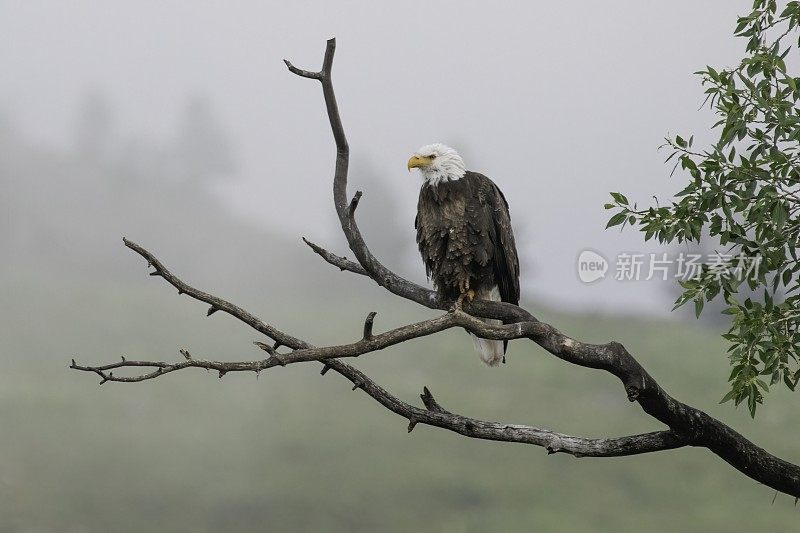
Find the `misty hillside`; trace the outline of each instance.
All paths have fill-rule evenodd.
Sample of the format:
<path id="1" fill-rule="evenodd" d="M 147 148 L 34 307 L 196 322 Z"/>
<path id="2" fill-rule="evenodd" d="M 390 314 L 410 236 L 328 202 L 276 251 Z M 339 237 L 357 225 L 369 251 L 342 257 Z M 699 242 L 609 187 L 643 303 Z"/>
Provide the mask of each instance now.
<path id="1" fill-rule="evenodd" d="M 82 362 L 111 361 L 121 356 L 177 360 L 180 346 L 199 356 L 229 360 L 260 357 L 250 342 L 259 336 L 223 316 L 205 317 L 204 308 L 151 279 L 148 287 L 127 287 L 98 283 L 60 288 L 38 318 L 42 330 L 3 332 L 6 368 L 0 382 L 0 515 L 6 531 L 219 531 L 307 530 L 342 531 L 464 531 L 472 528 L 520 531 L 533 529 L 615 531 L 635 529 L 644 522 L 651 531 L 724 531 L 732 520 L 743 529 L 792 529 L 798 514 L 790 498 L 779 496 L 747 479 L 708 452 L 689 448 L 641 457 L 610 459 L 575 459 L 528 446 L 475 441 L 421 425 L 409 436 L 404 422 L 333 373 L 321 377 L 316 364 L 271 369 L 260 376 L 231 374 L 222 379 L 201 370 L 174 374 L 144 384 L 99 384 L 95 376 L 67 369 L 70 356 Z M 659 429 L 637 406 L 627 402 L 618 382 L 608 375 L 568 365 L 525 343 L 512 343 L 508 364 L 492 370 L 480 364 L 465 333 L 454 331 L 360 358 L 352 362 L 401 398 L 416 404 L 423 386 L 428 386 L 445 408 L 474 417 L 527 424 L 589 436 L 606 436 Z M 774 452 L 790 457 L 800 454 L 797 413 L 788 394 L 779 392 L 755 422 L 729 405 L 716 405 L 726 386 L 718 376 L 726 367 L 721 339 L 700 329 L 682 327 L 679 337 L 670 323 L 565 316 L 539 310 L 540 315 L 573 335 L 592 341 L 620 338 L 679 399 L 702 406 Z M 350 341 L 359 335 L 363 312 L 374 304 L 354 296 L 280 314 L 279 325 L 320 342 Z M 399 304 L 382 303 L 376 324 L 378 331 L 424 314 Z M 25 308 L 24 298 L 41 296 L 48 288 L 17 285 L 5 301 L 13 308 Z M 271 305 L 255 305 L 256 310 L 271 319 Z M 15 324 L 6 309 L 1 324 Z M 91 307 L 76 308 L 73 295 Z"/>

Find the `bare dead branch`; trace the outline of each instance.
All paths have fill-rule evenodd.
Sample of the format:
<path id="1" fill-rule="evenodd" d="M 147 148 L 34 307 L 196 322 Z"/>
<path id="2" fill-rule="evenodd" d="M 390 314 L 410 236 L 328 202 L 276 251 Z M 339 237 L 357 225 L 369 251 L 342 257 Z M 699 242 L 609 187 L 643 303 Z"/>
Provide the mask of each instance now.
<path id="1" fill-rule="evenodd" d="M 389 410 L 409 420 L 410 428 L 417 424 L 436 426 L 473 438 L 530 444 L 546 448 L 549 453 L 565 453 L 578 457 L 610 457 L 647 453 L 681 447 L 687 444 L 686 440 L 670 430 L 617 438 L 590 439 L 557 433 L 531 426 L 503 424 L 477 420 L 450 413 L 431 403 L 433 398 L 425 387 L 425 393 L 430 398 L 426 404 L 438 407 L 422 409 L 403 402 L 385 390 L 360 371 L 337 360 L 327 362 L 325 368 L 331 368 L 353 383 L 353 390 L 361 389 Z M 101 377 L 101 384 L 109 381 L 127 383 L 138 382 L 159 377 L 175 371 L 187 368 L 198 368 L 217 371 L 220 378 L 231 372 L 260 372 L 265 369 L 279 364 L 274 356 L 264 361 L 234 362 L 207 361 L 190 358 L 180 362 L 166 363 L 159 361 L 124 361 L 96 367 L 79 365 L 73 362 L 71 368 L 95 373 Z M 127 367 L 152 367 L 152 371 L 144 374 L 127 377 L 116 375 L 109 371 Z"/>
<path id="2" fill-rule="evenodd" d="M 193 298 L 211 305 L 207 313 L 207 317 L 219 310 L 223 311 L 245 323 L 276 341 L 288 346 L 299 343 L 299 340 L 265 323 L 246 311 L 227 301 L 197 289 L 187 284 L 176 277 L 151 253 L 133 241 L 123 238 L 124 244 L 147 260 L 148 264 L 156 270 L 149 275 L 157 275 L 162 277 L 169 283 L 178 290 L 179 294 L 185 294 Z"/>
<path id="3" fill-rule="evenodd" d="M 671 431 L 663 431 L 618 438 L 602 439 L 589 439 L 557 433 L 529 426 L 505 424 L 493 422 L 486 422 L 457 415 L 440 408 L 435 402 L 426 387 L 423 394 L 430 398 L 423 409 L 406 404 L 390 394 L 361 372 L 351 367 L 342 372 L 338 365 L 345 364 L 335 359 L 328 362 L 331 367 L 353 383 L 355 388 L 360 388 L 386 408 L 408 420 L 410 429 L 419 424 L 435 426 L 455 432 L 468 437 L 490 440 L 525 443 L 543 447 L 550 453 L 564 453 L 579 457 L 610 457 L 641 454 L 677 448 L 687 445 L 686 439 Z"/>
<path id="4" fill-rule="evenodd" d="M 353 383 L 353 390 L 361 389 L 378 402 L 408 420 L 411 430 L 419 423 L 443 428 L 469 437 L 531 444 L 545 447 L 549 453 L 563 452 L 576 456 L 604 457 L 637 454 L 675 448 L 691 444 L 690 438 L 675 431 L 665 431 L 612 439 L 589 439 L 557 433 L 529 426 L 503 424 L 476 420 L 451 413 L 440 407 L 426 388 L 421 397 L 426 408 L 420 409 L 399 400 L 358 370 L 335 358 L 342 357 L 354 357 L 379 350 L 405 341 L 439 332 L 454 327 L 461 327 L 484 338 L 512 339 L 546 334 L 548 326 L 540 322 L 531 322 L 492 326 L 460 311 L 453 311 L 429 320 L 397 328 L 378 335 L 370 335 L 351 344 L 318 348 L 285 333 L 270 330 L 294 351 L 279 355 L 273 347 L 257 341 L 258 346 L 268 352 L 269 357 L 262 360 L 228 362 L 197 359 L 184 350 L 180 351 L 185 360 L 176 362 L 128 360 L 124 358 L 117 362 L 99 366 L 79 365 L 73 359 L 70 368 L 95 373 L 101 378 L 101 384 L 108 382 L 132 383 L 158 378 L 178 370 L 197 368 L 216 371 L 220 378 L 231 372 L 253 372 L 257 374 L 269 368 L 301 362 L 323 361 L 323 374 L 329 369 L 333 369 Z M 263 322 L 244 309 L 188 285 L 172 273 L 151 253 L 140 246 L 127 241 L 126 245 L 147 259 L 160 275 L 175 287 L 195 298 L 215 305 L 258 331 L 263 332 Z M 148 368 L 152 370 L 142 374 L 126 376 L 111 371 L 124 368 Z"/>
<path id="5" fill-rule="evenodd" d="M 540 327 L 541 323 L 520 323 L 508 325 L 489 325 L 461 311 L 453 311 L 431 319 L 399 327 L 374 336 L 371 330 L 376 312 L 371 312 L 365 320 L 363 337 L 353 343 L 333 346 L 315 347 L 302 343 L 297 346 L 304 346 L 284 354 L 279 354 L 273 346 L 259 341 L 253 343 L 271 356 L 265 360 L 231 363 L 201 360 L 185 356 L 189 353 L 182 349 L 186 361 L 172 364 L 158 361 L 148 361 L 126 360 L 102 366 L 86 366 L 76 365 L 73 360 L 72 369 L 97 372 L 105 381 L 136 382 L 161 377 L 173 371 L 191 367 L 227 373 L 232 372 L 259 372 L 273 367 L 313 361 L 325 362 L 335 358 L 352 358 L 379 351 L 398 344 L 456 327 L 462 328 L 483 338 L 507 340 L 529 337 Z M 154 367 L 156 371 L 136 376 L 111 376 L 101 373 L 115 368 Z M 169 274 L 176 280 L 173 274 Z"/>
<path id="6" fill-rule="evenodd" d="M 105 382 L 135 382 L 153 379 L 184 368 L 200 368 L 217 371 L 220 378 L 230 372 L 260 372 L 268 368 L 316 360 L 323 364 L 321 375 L 333 369 L 386 408 L 408 420 L 409 433 L 419 424 L 435 426 L 473 438 L 526 443 L 544 447 L 551 453 L 562 452 L 578 456 L 602 457 L 639 454 L 691 445 L 707 448 L 748 476 L 779 491 L 800 497 L 800 468 L 769 454 L 718 420 L 669 396 L 622 345 L 616 342 L 598 345 L 579 342 L 537 319 L 526 310 L 511 304 L 476 300 L 464 306 L 467 312 L 450 312 L 426 321 L 399 327 L 377 335 L 372 332 L 374 313 L 365 320 L 363 339 L 341 346 L 317 347 L 274 328 L 238 306 L 192 287 L 177 278 L 149 252 L 126 239 L 126 245 L 144 257 L 155 270 L 150 274 L 162 277 L 181 293 L 211 305 L 207 314 L 222 310 L 275 341 L 274 346 L 256 342 L 269 356 L 263 360 L 230 362 L 199 360 L 182 350 L 184 361 L 176 362 L 126 360 L 101 366 L 83 366 L 72 361 L 71 368 L 96 374 Z M 637 401 L 645 412 L 668 426 L 670 430 L 610 439 L 589 439 L 561 434 L 533 427 L 480 421 L 455 414 L 441 407 L 426 387 L 421 396 L 425 409 L 402 402 L 385 390 L 363 373 L 338 358 L 355 357 L 454 327 L 461 327 L 481 337 L 502 340 L 528 338 L 556 357 L 576 365 L 604 370 L 620 379 L 630 401 Z M 337 150 L 334 177 L 334 204 L 350 248 L 359 263 L 337 256 L 306 240 L 307 244 L 326 261 L 342 269 L 367 276 L 394 294 L 433 309 L 449 309 L 452 303 L 441 299 L 436 292 L 399 277 L 380 263 L 369 250 L 355 221 L 355 211 L 361 197 L 360 191 L 347 202 L 347 183 L 349 149 L 336 102 L 331 76 L 335 46 L 334 39 L 328 41 L 321 71 L 315 72 L 302 70 L 285 61 L 289 70 L 299 76 L 320 81 Z M 117 376 L 111 371 L 121 368 L 145 368 L 147 373 L 131 376 Z M 507 325 L 490 326 L 474 317 L 502 319 Z M 284 355 L 277 352 L 279 345 L 292 350 Z"/>
<path id="7" fill-rule="evenodd" d="M 177 362 L 130 360 L 123 358 L 117 362 L 99 366 L 81 365 L 72 360 L 69 368 L 96 374 L 101 378 L 101 385 L 107 382 L 134 383 L 158 378 L 189 367 L 216 371 L 220 379 L 229 373 L 252 372 L 257 374 L 272 367 L 311 361 L 323 361 L 323 375 L 331 368 L 354 384 L 352 390 L 361 389 L 385 407 L 408 420 L 410 429 L 419 424 L 435 426 L 474 438 L 524 443 L 544 447 L 551 453 L 561 452 L 577 456 L 608 457 L 646 453 L 676 448 L 687 445 L 686 439 L 670 430 L 610 439 L 590 439 L 557 433 L 529 426 L 480 421 L 449 412 L 439 407 L 426 387 L 422 396 L 425 410 L 403 402 L 381 387 L 362 372 L 333 357 L 353 357 L 385 348 L 394 344 L 454 327 L 474 328 L 477 333 L 486 336 L 518 338 L 520 334 L 510 326 L 490 326 L 462 312 L 453 312 L 419 323 L 401 327 L 379 335 L 365 334 L 364 339 L 348 345 L 318 348 L 281 332 L 292 352 L 280 355 L 273 346 L 256 341 L 256 345 L 268 353 L 269 357 L 263 360 L 229 362 L 198 359 L 185 350 L 179 351 L 185 360 Z M 174 286 L 182 288 L 185 293 L 202 300 L 213 299 L 220 308 L 260 332 L 263 323 L 241 308 L 189 286 L 169 271 L 154 255 L 138 245 L 128 246 L 147 258 L 160 274 Z M 111 371 L 125 368 L 147 368 L 148 372 L 130 376 L 115 374 Z M 364 330 L 374 317 L 374 313 L 369 313 Z"/>

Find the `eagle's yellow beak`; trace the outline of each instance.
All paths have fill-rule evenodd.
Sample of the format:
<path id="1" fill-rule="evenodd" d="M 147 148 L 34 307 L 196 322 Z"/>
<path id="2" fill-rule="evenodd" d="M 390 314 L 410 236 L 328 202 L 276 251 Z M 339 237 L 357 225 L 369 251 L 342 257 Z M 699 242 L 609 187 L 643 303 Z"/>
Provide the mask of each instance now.
<path id="1" fill-rule="evenodd" d="M 431 162 L 430 158 L 417 155 L 413 155 L 408 161 L 407 166 L 409 172 L 413 168 L 420 168 L 428 166 Z"/>

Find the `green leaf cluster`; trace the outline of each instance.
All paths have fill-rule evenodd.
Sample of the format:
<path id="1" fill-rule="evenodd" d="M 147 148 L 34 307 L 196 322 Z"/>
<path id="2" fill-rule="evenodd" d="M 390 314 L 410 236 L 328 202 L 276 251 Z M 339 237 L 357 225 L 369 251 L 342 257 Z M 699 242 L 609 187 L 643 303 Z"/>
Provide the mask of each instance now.
<path id="1" fill-rule="evenodd" d="M 750 13 L 738 18 L 734 34 L 747 40 L 744 57 L 734 68 L 716 68 L 709 66 L 697 73 L 706 94 L 705 102 L 718 118 L 712 127 L 716 142 L 703 148 L 696 148 L 693 136 L 668 136 L 663 147 L 670 151 L 667 161 L 674 161 L 672 172 L 686 177 L 685 185 L 668 205 L 639 209 L 620 193 L 611 193 L 612 201 L 604 206 L 614 212 L 606 227 L 632 225 L 643 231 L 645 240 L 656 239 L 661 243 L 699 242 L 702 237 L 718 242 L 728 264 L 724 266 L 732 275 L 719 275 L 719 270 L 706 265 L 695 279 L 680 281 L 683 291 L 675 307 L 692 302 L 699 317 L 705 302 L 721 296 L 732 324 L 724 337 L 730 344 L 728 354 L 732 368 L 729 379 L 731 389 L 721 401 L 746 402 L 752 417 L 771 386 L 782 384 L 794 391 L 800 377 L 800 263 L 797 252 L 800 229 L 800 79 L 787 70 L 786 60 L 797 61 L 800 50 L 800 1 L 789 1 L 779 7 L 777 0 L 756 0 Z M 758 258 L 758 263 L 747 276 L 743 275 L 742 258 Z M 743 283 L 760 297 L 741 297 Z"/>

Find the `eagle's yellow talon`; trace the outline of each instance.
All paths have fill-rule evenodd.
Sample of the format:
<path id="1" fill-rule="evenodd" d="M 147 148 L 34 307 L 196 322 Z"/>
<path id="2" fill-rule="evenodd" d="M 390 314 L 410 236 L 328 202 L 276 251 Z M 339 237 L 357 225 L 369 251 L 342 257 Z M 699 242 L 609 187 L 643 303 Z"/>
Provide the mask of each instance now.
<path id="1" fill-rule="evenodd" d="M 465 282 L 459 282 L 459 289 L 460 293 L 454 305 L 453 310 L 458 311 L 462 310 L 464 300 L 466 299 L 471 303 L 475 298 L 476 294 L 474 290 L 469 288 L 469 281 Z"/>

